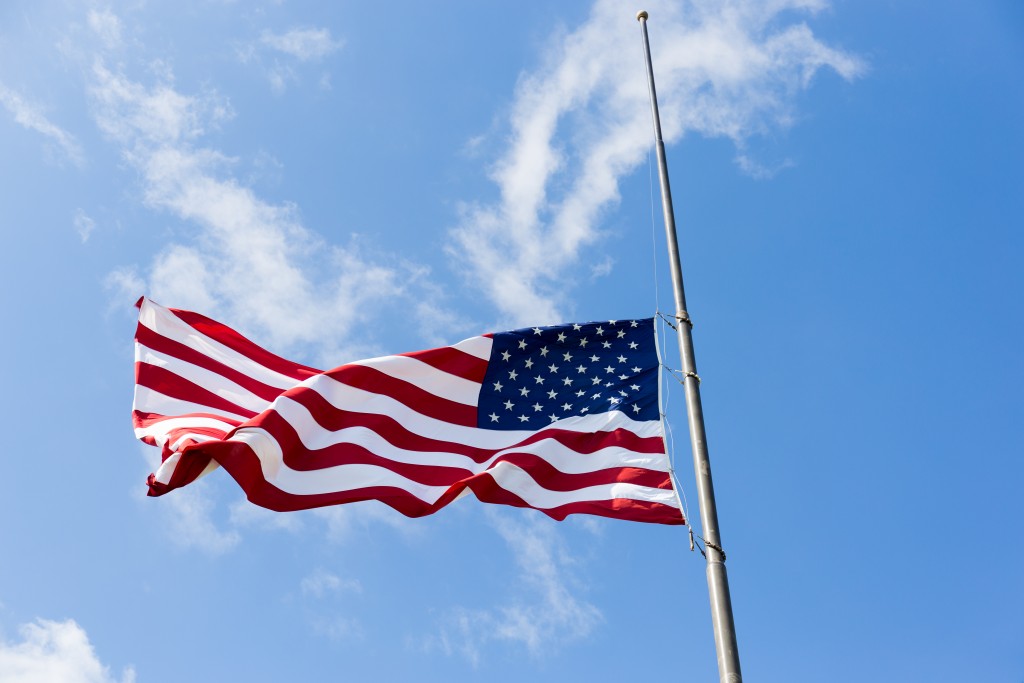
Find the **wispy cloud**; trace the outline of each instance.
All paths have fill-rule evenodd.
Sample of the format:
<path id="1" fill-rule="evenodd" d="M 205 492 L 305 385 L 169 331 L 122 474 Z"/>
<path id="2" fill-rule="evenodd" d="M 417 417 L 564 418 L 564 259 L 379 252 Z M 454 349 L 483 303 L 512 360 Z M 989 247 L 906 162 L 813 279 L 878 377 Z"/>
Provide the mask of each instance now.
<path id="1" fill-rule="evenodd" d="M 303 578 L 300 583 L 300 589 L 303 595 L 320 599 L 332 594 L 353 593 L 362 593 L 362 584 L 356 579 L 344 579 L 333 573 L 322 568 L 318 568 L 309 575 Z"/>
<path id="2" fill-rule="evenodd" d="M 344 246 L 331 245 L 302 225 L 297 206 L 267 202 L 234 175 L 235 160 L 201 142 L 206 133 L 225 124 L 234 115 L 230 104 L 213 89 L 190 95 L 179 91 L 166 78 L 147 84 L 132 79 L 97 56 L 92 66 L 89 89 L 96 122 L 104 133 L 120 147 L 125 161 L 140 174 L 143 201 L 151 207 L 169 212 L 196 229 L 184 238 L 164 246 L 145 274 L 125 279 L 130 270 L 121 270 L 121 282 L 144 279 L 153 298 L 178 307 L 193 308 L 229 321 L 283 353 L 295 347 L 314 348 L 328 364 L 336 364 L 349 332 L 382 302 L 396 298 L 427 272 L 390 256 L 387 265 L 367 257 L 357 237 Z"/>
<path id="3" fill-rule="evenodd" d="M 64 683 L 133 683 L 135 679 L 134 669 L 125 667 L 120 677 L 114 677 L 108 668 L 101 663 L 89 641 L 87 633 L 73 619 L 60 622 L 40 619 L 35 622 L 23 625 L 19 628 L 20 642 L 7 642 L 0 640 L 0 680 L 10 683 L 51 683 L 58 680 Z"/>
<path id="4" fill-rule="evenodd" d="M 332 38 L 329 28 L 294 28 L 286 32 L 278 34 L 265 30 L 260 37 L 260 44 L 295 58 L 303 62 L 320 60 L 342 47 L 343 43 Z"/>
<path id="5" fill-rule="evenodd" d="M 221 555 L 233 549 L 241 540 L 240 534 L 233 529 L 221 529 L 212 517 L 213 505 L 212 498 L 205 489 L 206 482 L 195 482 L 189 486 L 162 498 L 163 506 L 164 530 L 167 536 L 174 544 L 186 548 L 193 548 L 211 555 Z"/>
<path id="6" fill-rule="evenodd" d="M 263 31 L 257 41 L 238 47 L 237 52 L 240 61 L 247 64 L 254 63 L 265 68 L 266 76 L 273 92 L 279 95 L 285 92 L 291 84 L 300 83 L 300 65 L 318 63 L 344 46 L 344 41 L 333 38 L 328 28 L 294 28 L 282 33 L 277 33 L 267 30 Z M 330 73 L 324 72 L 319 76 L 318 85 L 320 89 L 326 91 L 331 89 Z"/>
<path id="7" fill-rule="evenodd" d="M 88 216 L 82 208 L 76 210 L 73 220 L 74 227 L 80 238 L 83 243 L 87 242 L 92 233 L 95 229 L 96 225 L 94 220 Z"/>
<path id="8" fill-rule="evenodd" d="M 511 325 L 559 322 L 567 283 L 572 281 L 582 251 L 599 239 L 601 213 L 619 199 L 619 180 L 643 161 L 652 142 L 650 111 L 638 27 L 631 10 L 616 0 L 597 0 L 586 23 L 555 41 L 538 69 L 521 77 L 511 110 L 509 143 L 490 172 L 501 193 L 498 202 L 464 205 L 460 223 L 451 233 L 449 250 L 454 262 L 468 271 L 470 279 L 496 304 Z M 732 139 L 740 149 L 749 137 L 793 124 L 795 95 L 809 86 L 816 73 L 826 67 L 850 80 L 865 70 L 859 59 L 821 43 L 805 23 L 793 23 L 796 13 L 819 11 L 826 3 L 812 0 L 695 0 L 685 3 L 657 0 L 650 2 L 652 43 L 665 140 L 672 143 L 688 132 Z M 744 155 L 737 157 L 741 167 L 758 175 L 760 167 Z"/>
<path id="9" fill-rule="evenodd" d="M 122 37 L 122 25 L 118 16 L 108 9 L 99 10 L 94 8 L 89 10 L 87 17 L 87 22 L 90 28 L 101 40 L 105 48 L 113 49 L 121 45 Z"/>
<path id="10" fill-rule="evenodd" d="M 57 145 L 63 155 L 75 165 L 80 166 L 84 165 L 84 156 L 82 150 L 75 137 L 52 122 L 45 116 L 40 107 L 26 100 L 18 93 L 0 83 L 0 103 L 13 117 L 16 123 L 27 129 L 40 134 Z"/>
<path id="11" fill-rule="evenodd" d="M 556 528 L 549 519 L 542 519 L 535 515 L 498 513 L 488 508 L 487 517 L 505 541 L 515 558 L 520 595 L 518 599 L 491 609 L 454 608 L 444 617 L 436 633 L 424 640 L 425 648 L 463 656 L 475 665 L 479 664 L 488 645 L 498 642 L 516 643 L 522 646 L 533 656 L 542 656 L 567 643 L 584 638 L 603 622 L 603 616 L 598 608 L 577 595 L 584 587 L 572 579 L 574 562 Z"/>

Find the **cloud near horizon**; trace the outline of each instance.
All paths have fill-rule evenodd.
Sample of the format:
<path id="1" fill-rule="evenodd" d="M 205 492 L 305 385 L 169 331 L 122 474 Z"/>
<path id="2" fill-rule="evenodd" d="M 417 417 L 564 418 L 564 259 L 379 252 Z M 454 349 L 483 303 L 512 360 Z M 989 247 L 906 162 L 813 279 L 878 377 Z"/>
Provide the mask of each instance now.
<path id="1" fill-rule="evenodd" d="M 103 665 L 97 657 L 85 631 L 72 619 L 61 622 L 39 619 L 32 623 L 24 624 L 19 628 L 20 642 L 9 642 L 0 638 L 0 679 L 6 683 L 52 683 L 58 681 L 62 683 L 135 683 L 135 673 L 133 667 L 125 667 L 120 678 L 114 677 L 107 666 Z"/>

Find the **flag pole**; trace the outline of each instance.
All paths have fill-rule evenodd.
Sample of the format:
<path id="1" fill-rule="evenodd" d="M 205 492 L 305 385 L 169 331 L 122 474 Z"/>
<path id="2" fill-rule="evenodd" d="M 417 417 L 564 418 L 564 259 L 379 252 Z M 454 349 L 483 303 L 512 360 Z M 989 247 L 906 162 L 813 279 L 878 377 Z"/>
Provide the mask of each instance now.
<path id="1" fill-rule="evenodd" d="M 700 379 L 697 373 L 691 330 L 692 324 L 687 312 L 673 208 L 647 29 L 648 12 L 642 10 L 636 14 L 641 28 L 655 135 L 661 195 L 676 309 L 675 318 L 683 372 L 688 419 L 702 526 L 705 543 L 706 570 L 720 679 L 720 683 L 741 683 L 742 679 L 724 553 L 722 547 L 699 389 Z"/>

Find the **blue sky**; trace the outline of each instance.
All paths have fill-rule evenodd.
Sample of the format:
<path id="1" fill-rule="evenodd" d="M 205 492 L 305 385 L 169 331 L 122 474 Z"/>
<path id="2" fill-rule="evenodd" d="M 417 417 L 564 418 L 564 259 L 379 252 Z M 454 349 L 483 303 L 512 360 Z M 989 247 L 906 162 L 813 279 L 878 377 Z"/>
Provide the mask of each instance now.
<path id="1" fill-rule="evenodd" d="M 155 453 L 134 441 L 130 423 L 134 302 L 141 295 L 218 318 L 281 354 L 315 365 L 423 348 L 518 325 L 642 316 L 671 307 L 636 10 L 647 8 L 709 436 L 744 673 L 757 681 L 1024 681 L 1024 573 L 1020 357 L 1024 186 L 1024 10 L 1015 2 L 776 1 L 535 3 L 206 2 L 6 2 L 0 9 L 0 284 L 6 331 L 0 338 L 5 473 L 0 488 L 0 678 L 17 681 L 424 680 L 716 679 L 703 564 L 679 529 L 579 517 L 557 524 L 540 515 L 463 501 L 430 518 L 410 520 L 372 503 L 280 516 L 248 505 L 226 475 L 155 500 L 143 496 Z M 667 396 L 677 464 L 693 518 L 698 516 L 679 386 Z"/>

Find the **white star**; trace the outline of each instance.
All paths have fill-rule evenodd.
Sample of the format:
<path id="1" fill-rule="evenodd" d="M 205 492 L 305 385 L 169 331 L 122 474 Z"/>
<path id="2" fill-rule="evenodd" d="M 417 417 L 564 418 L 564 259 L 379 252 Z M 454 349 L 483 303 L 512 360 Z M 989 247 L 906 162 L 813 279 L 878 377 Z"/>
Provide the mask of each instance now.
<path id="1" fill-rule="evenodd" d="M 583 413 L 587 412 L 589 409 L 589 407 L 586 407 L 586 406 L 582 408 L 580 412 Z"/>
<path id="2" fill-rule="evenodd" d="M 618 362 L 623 363 L 625 363 L 627 359 L 626 358 L 626 357 L 621 355 L 617 357 Z"/>
<path id="3" fill-rule="evenodd" d="M 558 420 L 558 416 L 554 414 L 552 414 L 548 416 L 551 420 L 551 422 L 555 422 Z"/>
<path id="4" fill-rule="evenodd" d="M 532 328 L 532 330 L 535 335 L 541 335 L 542 333 L 541 329 L 539 328 L 536 327 Z"/>
<path id="5" fill-rule="evenodd" d="M 549 398 L 552 399 L 556 398 L 557 394 L 558 393 L 554 390 L 549 390 L 548 395 Z"/>
<path id="6" fill-rule="evenodd" d="M 624 397 L 628 396 L 627 392 L 623 390 L 619 390 L 619 394 Z"/>
<path id="7" fill-rule="evenodd" d="M 572 408 L 571 404 L 565 403 L 564 403 L 562 407 L 563 410 L 568 411 Z"/>
<path id="8" fill-rule="evenodd" d="M 629 376 L 624 374 L 623 375 L 619 375 L 619 379 L 621 380 L 625 380 L 629 378 Z"/>
<path id="9" fill-rule="evenodd" d="M 557 373 L 558 369 L 559 369 L 557 365 L 553 364 L 552 363 L 549 367 L 549 371 L 553 373 Z"/>
<path id="10" fill-rule="evenodd" d="M 581 389 L 576 392 L 576 396 L 579 397 L 583 396 L 585 395 L 585 391 Z"/>
<path id="11" fill-rule="evenodd" d="M 544 377 L 542 376 L 537 376 L 534 378 L 536 384 L 543 384 L 544 382 Z"/>
<path id="12" fill-rule="evenodd" d="M 542 406 L 538 403 L 533 404 L 533 408 L 535 412 L 539 412 L 542 410 Z"/>
<path id="13" fill-rule="evenodd" d="M 610 348 L 612 346 L 611 342 L 605 341 L 603 342 L 602 343 L 602 347 L 606 349 Z"/>
<path id="14" fill-rule="evenodd" d="M 511 410 L 513 407 L 513 403 L 509 400 L 507 400 L 504 404 L 507 410 Z"/>
<path id="15" fill-rule="evenodd" d="M 517 376 L 517 372 L 515 370 L 511 370 L 510 372 L 509 370 L 509 377 L 511 380 L 515 380 Z"/>
<path id="16" fill-rule="evenodd" d="M 518 344 L 518 345 L 521 350 L 525 350 L 527 347 L 525 340 L 520 340 Z"/>
<path id="17" fill-rule="evenodd" d="M 634 320 L 632 322 L 631 320 L 630 326 L 631 328 L 635 328 L 638 327 L 638 322 Z"/>
<path id="18" fill-rule="evenodd" d="M 534 364 L 533 360 L 528 358 L 525 363 L 525 367 L 528 369 L 532 368 L 533 364 Z"/>
<path id="19" fill-rule="evenodd" d="M 612 405 L 616 405 L 621 402 L 621 399 L 617 397 L 612 397 L 608 399 L 610 401 Z"/>
<path id="20" fill-rule="evenodd" d="M 642 370 L 642 368 L 638 367 L 632 367 L 631 370 L 632 372 L 637 373 L 641 372 Z"/>
<path id="21" fill-rule="evenodd" d="M 614 320 L 610 320 L 609 323 L 611 326 L 615 326 L 616 325 L 618 321 Z"/>
<path id="22" fill-rule="evenodd" d="M 629 348 L 633 350 L 637 349 L 638 347 L 638 343 L 634 341 L 629 343 Z"/>
<path id="23" fill-rule="evenodd" d="M 624 338 L 626 334 L 625 330 L 619 330 L 617 333 L 617 338 Z"/>
<path id="24" fill-rule="evenodd" d="M 600 377 L 596 376 L 592 379 L 592 384 L 597 385 L 598 385 L 602 382 L 601 381 Z"/>
<path id="25" fill-rule="evenodd" d="M 567 352 L 563 354 L 563 359 L 567 362 L 571 361 L 572 357 L 571 352 Z"/>
<path id="26" fill-rule="evenodd" d="M 606 387 L 612 387 L 613 385 L 613 383 L 611 382 L 609 382 L 604 385 Z"/>
<path id="27" fill-rule="evenodd" d="M 581 347 L 585 347 L 588 343 L 587 337 L 586 339 L 585 337 L 581 339 L 580 344 Z"/>
<path id="28" fill-rule="evenodd" d="M 571 385 L 573 381 L 571 377 L 566 377 L 564 378 L 563 379 L 563 384 L 567 386 Z"/>
<path id="29" fill-rule="evenodd" d="M 604 330 L 603 327 L 599 326 L 596 328 L 596 332 L 599 336 L 604 334 Z"/>
<path id="30" fill-rule="evenodd" d="M 548 348 L 545 346 L 540 349 L 540 354 L 541 358 L 546 356 L 548 352 Z"/>
<path id="31" fill-rule="evenodd" d="M 574 331 L 580 331 L 582 328 L 583 327 L 579 324 L 573 324 L 573 327 Z"/>
<path id="32" fill-rule="evenodd" d="M 501 381 L 497 381 L 493 383 L 495 391 L 500 392 L 503 387 L 503 385 L 499 382 Z"/>
<path id="33" fill-rule="evenodd" d="M 631 407 L 635 413 L 639 413 L 640 411 L 640 407 L 635 404 L 634 403 Z"/>
<path id="34" fill-rule="evenodd" d="M 496 414 L 492 412 L 489 416 L 492 422 L 498 422 L 499 418 L 500 417 Z"/>
<path id="35" fill-rule="evenodd" d="M 521 395 L 525 397 L 526 396 L 528 395 L 530 390 L 528 388 L 524 387 L 520 389 L 520 391 Z"/>
<path id="36" fill-rule="evenodd" d="M 596 355 L 592 355 L 590 358 L 591 362 L 597 362 L 599 359 L 600 358 Z"/>
<path id="37" fill-rule="evenodd" d="M 510 353 L 507 351 L 503 351 L 501 354 L 502 358 L 504 361 L 508 361 L 510 358 Z"/>
<path id="38" fill-rule="evenodd" d="M 521 422 L 527 422 L 529 419 L 529 417 L 525 415 L 518 416 L 518 418 Z"/>
<path id="39" fill-rule="evenodd" d="M 581 365 L 577 367 L 578 373 L 585 373 L 587 369 L 585 366 Z"/>
<path id="40" fill-rule="evenodd" d="M 594 399 L 600 398 L 601 394 L 599 392 L 593 394 L 592 397 Z"/>
<path id="41" fill-rule="evenodd" d="M 557 336 L 557 341 L 562 342 L 564 342 L 567 336 L 563 333 L 559 333 Z"/>
<path id="42" fill-rule="evenodd" d="M 630 389 L 634 391 L 638 391 L 640 388 L 640 386 L 635 384 L 631 384 L 633 385 L 630 385 Z"/>
<path id="43" fill-rule="evenodd" d="M 614 372 L 614 367 L 613 367 L 609 365 L 605 369 L 607 373 L 611 373 Z"/>

